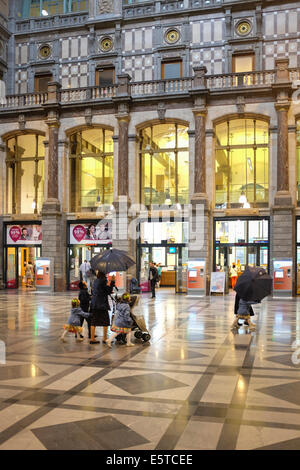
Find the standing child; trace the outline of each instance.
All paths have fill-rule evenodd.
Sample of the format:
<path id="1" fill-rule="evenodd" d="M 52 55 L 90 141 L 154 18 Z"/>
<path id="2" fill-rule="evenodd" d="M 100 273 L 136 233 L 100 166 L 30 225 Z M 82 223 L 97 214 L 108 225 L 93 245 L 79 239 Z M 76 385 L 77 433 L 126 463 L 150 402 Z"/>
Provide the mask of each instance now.
<path id="1" fill-rule="evenodd" d="M 83 311 L 85 312 L 89 312 L 90 306 L 90 301 L 91 297 L 88 291 L 88 286 L 86 282 L 81 281 L 79 284 L 79 288 L 80 290 L 78 298 L 80 302 L 80 306 Z M 81 317 L 81 326 L 82 328 L 83 324 L 85 318 L 88 325 L 89 338 L 91 338 L 90 323 L 89 318 L 87 318 Z M 83 338 L 83 335 L 80 334 L 80 338 Z"/>
<path id="2" fill-rule="evenodd" d="M 114 320 L 114 324 L 111 327 L 111 331 L 114 332 L 106 342 L 107 346 L 111 348 L 111 341 L 115 338 L 120 334 L 126 334 L 126 346 L 131 347 L 135 345 L 131 341 L 131 328 L 133 324 L 133 321 L 130 315 L 130 307 L 129 303 L 130 301 L 130 297 L 129 293 L 124 293 L 121 298 L 121 302 L 118 303 L 116 307 L 116 312 Z"/>
<path id="3" fill-rule="evenodd" d="M 66 325 L 64 325 L 64 331 L 60 339 L 61 339 L 62 342 L 65 342 L 65 337 L 68 332 L 73 333 L 75 333 L 76 340 L 79 341 L 83 341 L 83 338 L 77 338 L 77 333 L 81 334 L 82 330 L 81 323 L 81 318 L 89 318 L 89 313 L 85 313 L 80 307 L 80 303 L 78 299 L 73 299 L 72 302 L 72 307 L 71 312 Z"/>

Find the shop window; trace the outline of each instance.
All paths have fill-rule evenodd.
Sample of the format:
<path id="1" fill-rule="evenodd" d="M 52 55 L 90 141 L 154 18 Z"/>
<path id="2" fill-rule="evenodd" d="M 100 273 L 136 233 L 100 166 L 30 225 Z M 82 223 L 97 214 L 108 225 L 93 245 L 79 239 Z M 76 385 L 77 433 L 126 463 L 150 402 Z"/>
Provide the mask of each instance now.
<path id="1" fill-rule="evenodd" d="M 110 68 L 105 68 L 97 69 L 96 74 L 96 86 L 98 86 L 102 88 L 109 87 L 113 86 L 115 82 L 115 71 L 114 67 L 108 67 Z"/>
<path id="2" fill-rule="evenodd" d="M 216 144 L 215 157 L 216 171 L 215 175 L 216 193 L 216 208 L 226 208 L 231 207 L 235 208 L 264 207 L 268 205 L 269 176 L 269 135 L 268 124 L 263 121 L 248 119 L 238 119 L 236 120 L 231 120 L 216 126 Z"/>
<path id="3" fill-rule="evenodd" d="M 44 164 L 45 152 L 44 143 L 45 137 L 33 134 L 24 134 L 9 139 L 6 143 L 6 169 L 7 173 L 6 210 L 7 214 L 25 214 L 40 213 L 44 198 Z"/>
<path id="4" fill-rule="evenodd" d="M 162 64 L 162 79 L 177 79 L 182 77 L 182 61 L 180 60 L 175 60 L 171 61 L 164 61 Z"/>
<path id="5" fill-rule="evenodd" d="M 147 206 L 154 204 L 161 204 L 171 205 L 177 203 L 183 204 L 188 203 L 189 195 L 189 156 L 187 127 L 177 124 L 170 123 L 151 126 L 144 129 L 140 132 L 140 150 L 141 172 L 141 202 Z"/>
<path id="6" fill-rule="evenodd" d="M 48 83 L 52 81 L 54 79 L 53 78 L 52 74 L 45 74 L 41 75 L 36 75 L 35 78 L 35 92 L 38 93 L 46 93 L 48 90 Z"/>
<path id="7" fill-rule="evenodd" d="M 101 128 L 94 128 L 81 131 L 70 136 L 70 206 L 72 212 L 77 212 L 96 211 L 99 206 L 105 204 L 112 204 L 113 200 L 113 132 L 109 130 Z"/>
<path id="8" fill-rule="evenodd" d="M 73 12 L 88 11 L 89 9 L 89 0 L 17 0 L 17 15 L 19 18 L 40 17 L 45 17 L 58 14 L 73 13 Z"/>

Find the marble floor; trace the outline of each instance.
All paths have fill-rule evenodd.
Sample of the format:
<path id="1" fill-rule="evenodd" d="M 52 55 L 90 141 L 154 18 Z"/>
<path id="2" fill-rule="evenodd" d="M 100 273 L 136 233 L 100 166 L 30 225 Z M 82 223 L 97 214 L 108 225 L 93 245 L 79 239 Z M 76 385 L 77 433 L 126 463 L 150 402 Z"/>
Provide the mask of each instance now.
<path id="1" fill-rule="evenodd" d="M 88 339 L 78 344 L 70 334 L 64 344 L 58 340 L 68 316 L 71 293 L 51 295 L 32 292 L 0 292 L 0 449 L 57 450 L 64 449 L 149 450 L 300 449 L 300 300 L 293 299 L 281 300 L 269 299 L 255 307 L 256 332 L 248 332 L 243 326 L 235 334 L 231 330 L 234 296 L 203 298 L 189 298 L 160 288 L 154 301 L 148 294 L 143 295 L 140 306 L 152 337 L 149 344 L 136 339 L 134 348 L 114 344 L 111 350 L 104 344 L 90 345 Z M 299 340 L 299 356 L 294 341 Z M 6 362 L 1 364 L 4 360 L 3 349 L 6 348 Z"/>

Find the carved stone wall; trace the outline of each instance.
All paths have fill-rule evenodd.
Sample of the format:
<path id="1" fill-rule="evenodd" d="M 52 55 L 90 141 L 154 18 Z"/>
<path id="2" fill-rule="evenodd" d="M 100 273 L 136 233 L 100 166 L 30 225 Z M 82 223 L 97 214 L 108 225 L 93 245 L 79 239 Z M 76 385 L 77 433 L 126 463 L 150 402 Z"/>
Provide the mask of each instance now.
<path id="1" fill-rule="evenodd" d="M 111 0 L 98 0 L 97 3 L 97 15 L 105 14 L 114 12 L 114 2 Z"/>

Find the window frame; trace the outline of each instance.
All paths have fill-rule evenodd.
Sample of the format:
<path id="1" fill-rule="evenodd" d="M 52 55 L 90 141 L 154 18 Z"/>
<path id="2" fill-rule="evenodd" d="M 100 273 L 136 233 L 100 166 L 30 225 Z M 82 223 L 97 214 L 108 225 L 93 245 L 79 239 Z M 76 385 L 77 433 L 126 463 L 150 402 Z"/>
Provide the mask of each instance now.
<path id="1" fill-rule="evenodd" d="M 268 152 L 268 193 L 270 189 L 269 173 L 270 165 L 270 127 L 269 122 L 258 117 L 240 117 L 236 119 L 232 118 L 215 124 L 215 178 L 216 176 L 216 154 L 218 150 L 223 150 L 227 152 L 227 177 L 226 200 L 223 202 L 227 204 L 227 209 L 232 207 L 233 202 L 230 199 L 230 185 L 232 168 L 230 162 L 231 155 L 232 150 L 253 150 L 254 173 L 253 177 L 254 181 L 253 185 L 254 201 L 252 204 L 254 208 L 259 207 L 263 204 L 267 203 L 257 203 L 257 187 L 256 189 L 257 163 L 256 154 L 258 149 L 266 149 Z M 246 121 L 250 120 L 253 122 L 254 136 L 253 143 L 248 144 L 246 143 L 238 145 L 230 143 L 230 122 L 239 120 Z M 263 122 L 268 124 L 268 143 L 257 143 L 256 138 L 257 135 L 256 130 L 256 122 Z M 227 126 L 227 140 L 226 145 L 218 144 L 217 133 L 217 126 L 225 123 Z M 217 191 L 215 182 L 215 196 Z M 215 200 L 215 208 L 218 209 L 217 205 Z M 269 205 L 269 194 L 267 204 Z"/>
<path id="2" fill-rule="evenodd" d="M 183 63 L 182 59 L 177 58 L 175 59 L 166 59 L 162 60 L 161 65 L 161 74 L 162 80 L 172 80 L 181 79 L 183 75 Z M 169 78 L 165 78 L 165 65 L 170 64 L 172 63 L 179 63 L 180 67 L 180 75 L 179 77 Z"/>
<path id="3" fill-rule="evenodd" d="M 5 142 L 6 150 L 6 157 L 5 161 L 6 169 L 6 214 L 18 215 L 21 214 L 20 205 L 21 207 L 20 200 L 18 200 L 17 187 L 17 181 L 18 175 L 17 173 L 19 165 L 23 162 L 35 161 L 34 186 L 34 192 L 35 190 L 34 200 L 35 206 L 33 214 L 38 214 L 38 187 L 39 185 L 37 176 L 39 176 L 38 167 L 40 161 L 45 161 L 45 156 L 39 156 L 38 151 L 39 137 L 43 137 L 45 142 L 46 137 L 42 134 L 34 132 L 28 132 L 30 133 L 17 134 L 7 138 Z M 25 135 L 35 136 L 35 156 L 21 157 L 18 154 L 18 137 L 21 137 Z M 8 144 L 10 140 L 15 140 L 15 149 L 16 149 L 14 157 L 9 157 L 9 149 Z M 13 170 L 12 186 L 10 189 L 8 183 L 8 171 L 9 167 Z M 8 209 L 9 192 L 11 190 L 11 206 L 12 204 L 11 213 Z M 45 166 L 44 168 L 44 179 L 45 177 Z M 19 198 L 22 196 L 19 193 Z"/>
<path id="4" fill-rule="evenodd" d="M 90 128 L 86 128 L 73 132 L 69 136 L 69 164 L 73 161 L 75 162 L 75 170 L 76 174 L 74 180 L 76 185 L 77 180 L 79 176 L 77 172 L 79 172 L 81 177 L 82 168 L 81 166 L 81 162 L 83 159 L 96 158 L 102 158 L 102 180 L 103 182 L 102 187 L 99 187 L 99 194 L 101 191 L 101 196 L 102 204 L 106 204 L 105 199 L 106 194 L 104 181 L 105 179 L 105 166 L 104 164 L 105 158 L 110 157 L 114 158 L 114 151 L 110 152 L 106 152 L 105 146 L 106 142 L 106 138 L 105 135 L 107 131 L 113 133 L 113 129 L 109 129 L 105 127 L 94 127 L 92 128 L 100 132 L 102 131 L 103 140 L 103 144 L 102 148 L 99 153 L 84 155 L 82 152 L 82 133 L 85 131 L 90 130 Z M 70 182 L 69 180 L 70 190 L 69 203 L 71 211 L 80 213 L 82 211 L 80 190 L 77 189 L 78 194 L 73 201 L 73 193 L 71 188 L 72 184 L 72 168 L 70 168 Z M 79 135 L 79 152 L 76 148 L 76 153 L 71 153 L 72 136 Z M 114 177 L 114 165 L 112 168 L 112 181 Z"/>
<path id="5" fill-rule="evenodd" d="M 152 207 L 153 197 L 153 156 L 156 154 L 160 154 L 165 152 L 174 154 L 175 170 L 175 204 L 179 203 L 178 202 L 178 155 L 182 152 L 189 152 L 189 147 L 178 147 L 178 126 L 185 127 L 188 133 L 188 126 L 180 123 L 174 122 L 169 122 L 166 124 L 174 125 L 175 135 L 175 146 L 172 148 L 159 148 L 155 149 L 156 145 L 153 140 L 153 130 L 155 126 L 159 126 L 161 124 L 153 124 L 144 127 L 140 129 L 139 136 L 139 140 L 140 144 L 139 149 L 139 157 L 140 179 L 140 203 L 145 205 L 145 195 L 143 191 L 144 163 L 144 158 L 145 154 L 150 155 L 150 197 L 149 206 Z M 151 128 L 150 135 L 150 149 L 143 149 L 143 139 L 142 134 L 144 130 Z"/>

